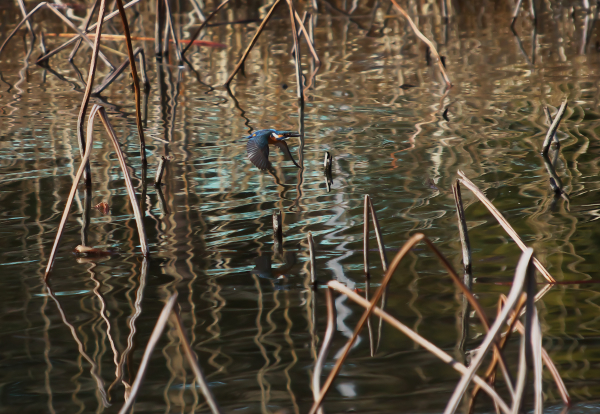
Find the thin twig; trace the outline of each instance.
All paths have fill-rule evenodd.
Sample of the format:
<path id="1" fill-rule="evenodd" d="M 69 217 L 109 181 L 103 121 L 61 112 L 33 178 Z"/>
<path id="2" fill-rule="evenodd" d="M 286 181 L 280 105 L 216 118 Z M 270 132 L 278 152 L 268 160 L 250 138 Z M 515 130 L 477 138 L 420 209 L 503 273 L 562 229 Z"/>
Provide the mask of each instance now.
<path id="1" fill-rule="evenodd" d="M 567 106 L 567 100 L 565 99 L 562 103 L 547 133 L 543 144 L 542 153 L 543 155 L 547 155 L 550 147 L 551 142 L 556 133 L 561 121 Z"/>
<path id="2" fill-rule="evenodd" d="M 327 325 L 325 335 L 318 356 L 312 378 L 313 397 L 316 401 L 320 392 L 320 378 L 325 361 L 326 360 L 336 327 L 335 317 L 336 315 L 331 289 L 327 289 L 326 292 L 327 318 Z M 322 414 L 323 410 L 320 408 L 317 414 Z"/>
<path id="3" fill-rule="evenodd" d="M 309 34 L 305 28 L 303 20 L 301 20 L 297 12 L 295 10 L 295 15 L 296 21 L 300 27 L 298 36 L 303 35 L 307 45 L 312 55 L 316 65 L 319 66 L 322 64 L 317 54 L 313 43 L 311 39 Z M 292 50 L 292 53 L 295 53 L 295 44 Z"/>
<path id="4" fill-rule="evenodd" d="M 164 173 L 166 162 L 166 158 L 163 156 L 161 156 L 158 167 L 156 173 L 154 186 L 156 187 L 161 185 L 162 178 Z"/>
<path id="5" fill-rule="evenodd" d="M 88 27 L 91 20 L 95 11 L 100 0 L 95 0 L 89 13 L 84 23 L 83 31 L 85 32 Z M 74 58 L 82 42 L 82 38 L 80 36 L 68 58 L 69 62 L 73 61 Z"/>
<path id="6" fill-rule="evenodd" d="M 315 254 L 315 246 L 312 234 L 311 232 L 308 232 L 307 239 L 308 244 L 309 248 L 310 266 L 311 282 L 312 285 L 315 285 L 317 280 L 316 277 Z"/>
<path id="7" fill-rule="evenodd" d="M 295 16 L 296 13 L 293 5 L 292 0 L 286 0 L 287 2 L 290 14 L 290 19 L 291 31 L 294 45 L 294 49 L 296 52 L 294 55 L 295 68 L 296 72 L 297 92 L 297 98 L 303 103 L 304 97 L 303 78 L 301 64 L 301 51 L 299 42 Z"/>
<path id="8" fill-rule="evenodd" d="M 235 76 L 243 65 L 249 54 L 249 53 L 255 44 L 258 38 L 271 17 L 276 8 L 279 4 L 281 0 L 275 0 L 269 11 L 261 23 L 249 45 L 248 45 L 241 58 L 232 72 L 225 83 L 225 85 L 229 85 Z"/>
<path id="9" fill-rule="evenodd" d="M 144 354 L 134 381 L 131 387 L 130 393 L 125 403 L 119 412 L 119 414 L 127 414 L 134 402 L 141 385 L 145 372 L 148 366 L 150 357 L 169 319 L 172 310 L 176 302 L 177 297 L 177 293 L 174 293 L 168 300 L 160 314 L 152 333 L 145 350 Z"/>
<path id="10" fill-rule="evenodd" d="M 182 56 L 180 45 L 177 39 L 171 13 L 169 4 L 169 0 L 164 0 L 168 28 L 167 28 L 170 32 L 173 41 L 175 45 L 176 55 L 179 65 L 183 65 L 183 61 Z"/>
<path id="11" fill-rule="evenodd" d="M 470 241 L 469 240 L 467 223 L 466 222 L 459 181 L 457 179 L 455 183 L 452 187 L 457 213 L 458 224 L 461 243 L 462 248 L 465 277 L 464 284 L 470 287 L 472 270 L 471 253 Z"/>
<path id="12" fill-rule="evenodd" d="M 231 0 L 224 0 L 223 2 L 218 5 L 216 9 L 212 11 L 202 23 L 196 31 L 191 37 L 189 42 L 186 47 L 182 50 L 182 57 L 184 57 L 187 50 L 191 47 L 193 43 L 197 38 L 200 34 L 202 30 L 208 23 L 212 17 Z"/>
<path id="13" fill-rule="evenodd" d="M 126 57 L 124 61 L 112 72 L 105 78 L 103 82 L 92 90 L 92 94 L 95 95 L 99 94 L 107 88 L 110 84 L 116 80 L 116 79 L 124 70 L 129 64 L 129 57 Z M 134 52 L 134 57 L 139 54 L 143 53 L 143 49 L 137 48 Z"/>
<path id="14" fill-rule="evenodd" d="M 463 185 L 464 185 L 476 195 L 483 204 L 487 207 L 490 212 L 509 235 L 513 239 L 523 252 L 526 251 L 527 247 L 520 238 L 516 232 L 502 215 L 485 195 L 476 185 L 469 180 L 463 172 L 459 170 L 458 174 Z M 534 257 L 533 262 L 538 270 L 549 283 L 555 283 L 555 280 L 545 268 L 538 259 Z"/>
<path id="15" fill-rule="evenodd" d="M 408 22 L 415 33 L 429 48 L 430 51 L 434 54 L 437 59 L 438 66 L 447 85 L 447 87 L 451 87 L 452 85 L 447 75 L 444 65 L 440 56 L 432 42 L 421 32 L 405 10 L 394 0 L 390 0 L 398 11 L 401 13 Z"/>
<path id="16" fill-rule="evenodd" d="M 32 43 L 36 40 L 36 36 L 31 23 L 28 18 L 27 18 L 26 23 L 29 32 L 32 38 Z M 24 2 L 24 0 L 18 0 L 18 4 L 21 11 L 23 15 L 23 17 L 27 17 L 27 14 L 26 8 Z"/>

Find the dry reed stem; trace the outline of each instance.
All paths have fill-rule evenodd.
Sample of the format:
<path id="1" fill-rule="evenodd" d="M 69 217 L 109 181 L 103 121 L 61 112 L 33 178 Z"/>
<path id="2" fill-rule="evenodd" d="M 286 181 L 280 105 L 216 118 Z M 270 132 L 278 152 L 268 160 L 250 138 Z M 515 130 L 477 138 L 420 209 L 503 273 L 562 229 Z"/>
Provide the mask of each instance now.
<path id="1" fill-rule="evenodd" d="M 457 179 L 455 183 L 452 187 L 457 213 L 458 224 L 463 256 L 463 262 L 465 274 L 465 284 L 470 287 L 470 279 L 472 270 L 471 253 L 470 241 L 469 240 L 467 223 L 466 222 L 464 209 L 461 194 L 460 185 Z"/>
<path id="2" fill-rule="evenodd" d="M 316 401 L 320 392 L 320 378 L 325 361 L 327 357 L 332 340 L 336 325 L 335 317 L 336 313 L 331 289 L 327 289 L 326 292 L 327 318 L 327 323 L 325 335 L 318 356 L 312 378 L 312 387 L 313 397 Z M 317 414 L 323 414 L 322 408 L 319 408 Z"/>
<path id="3" fill-rule="evenodd" d="M 213 414 L 220 414 L 221 411 L 213 395 L 208 386 L 204 375 L 200 367 L 196 356 L 192 349 L 186 334 L 180 317 L 178 312 L 173 309 L 171 317 L 177 331 L 180 341 L 189 364 L 194 372 L 197 384 L 200 388 Z"/>
<path id="4" fill-rule="evenodd" d="M 468 179 L 464 173 L 459 170 L 458 173 L 460 180 L 487 208 L 503 228 L 521 249 L 524 253 L 526 251 L 527 247 L 507 221 L 499 211 L 495 207 L 492 203 L 478 187 Z M 556 283 L 556 281 L 545 268 L 538 259 L 534 257 L 533 262 L 537 269 L 549 283 Z"/>
<path id="5" fill-rule="evenodd" d="M 395 318 L 384 311 L 377 307 L 373 307 L 373 313 L 381 318 L 397 329 L 419 345 L 449 365 L 454 369 L 464 375 L 469 369 L 454 359 L 445 352 L 403 324 Z M 337 281 L 330 281 L 327 286 L 344 294 L 361 306 L 368 309 L 370 307 L 370 303 L 360 296 Z M 491 388 L 487 382 L 476 374 L 473 381 L 480 386 L 501 408 L 503 412 L 510 413 L 510 410 L 506 404 L 493 388 Z"/>
<path id="6" fill-rule="evenodd" d="M 467 371 L 462 377 L 447 404 L 444 414 L 453 414 L 456 410 L 460 401 L 468 386 L 491 346 L 495 343 L 496 336 L 508 317 L 510 312 L 514 307 L 520 297 L 524 287 L 524 283 L 528 275 L 533 256 L 533 249 L 528 248 L 521 256 L 515 273 L 515 277 L 504 307 L 499 317 L 497 317 L 494 323 L 486 335 L 484 340 Z M 518 386 L 516 392 L 518 395 Z"/>
<path id="7" fill-rule="evenodd" d="M 156 173 L 154 186 L 160 186 L 164 172 L 166 163 L 166 158 L 163 156 L 161 156 L 158 167 Z"/>
<path id="8" fill-rule="evenodd" d="M 217 6 L 217 8 L 210 13 L 204 21 L 199 27 L 193 35 L 192 35 L 188 44 L 182 51 L 182 57 L 184 57 L 187 51 L 192 45 L 194 40 L 196 40 L 199 35 L 204 27 L 208 24 L 209 20 L 213 18 L 219 10 L 220 10 L 231 0 L 225 0 Z"/>
<path id="9" fill-rule="evenodd" d="M 542 335 L 537 308 L 533 305 L 532 309 L 533 317 L 533 322 L 531 342 L 534 370 L 534 410 L 535 414 L 543 414 L 543 396 L 542 373 Z"/>
<path id="10" fill-rule="evenodd" d="M 26 24 L 29 32 L 32 38 L 32 43 L 36 40 L 36 36 L 30 21 L 27 17 L 27 13 L 25 5 L 23 0 L 18 0 L 18 4 L 24 18 L 27 18 L 26 20 Z"/>
<path id="11" fill-rule="evenodd" d="M 273 212 L 273 226 L 274 236 L 275 242 L 280 244 L 283 242 L 282 219 L 281 211 L 275 211 L 277 212 Z"/>
<path id="12" fill-rule="evenodd" d="M 83 37 L 78 34 L 71 39 L 67 41 L 58 47 L 38 58 L 36 62 L 37 64 L 41 64 L 52 56 L 56 54 L 67 47 L 71 44 L 76 42 Z M 119 14 L 119 11 L 114 11 L 107 15 L 103 20 L 103 22 L 107 22 L 115 16 Z M 142 0 L 133 0 L 124 6 L 125 9 L 129 8 L 136 4 Z M 83 31 L 83 33 L 89 33 L 97 27 L 97 23 L 94 23 L 93 25 Z M 0 53 L 2 49 L 0 46 Z"/>
<path id="13" fill-rule="evenodd" d="M 549 127 L 552 125 L 553 121 L 553 119 L 550 113 L 549 108 L 545 105 L 544 104 L 543 110 Z M 557 148 L 560 148 L 560 142 L 555 132 L 553 135 L 553 137 Z"/>
<path id="14" fill-rule="evenodd" d="M 86 147 L 84 141 L 84 133 L 83 129 L 84 119 L 88 107 L 94 81 L 97 64 L 97 59 L 99 52 L 103 22 L 103 20 L 106 10 L 106 0 L 101 0 L 98 15 L 98 20 L 96 26 L 96 36 L 94 40 L 93 50 L 88 74 L 88 78 L 84 95 L 78 116 L 77 127 L 77 134 L 80 150 L 82 157 Z M 85 176 L 86 186 L 90 187 L 92 182 L 91 177 L 91 171 L 89 163 L 86 160 L 85 171 Z"/>
<path id="15" fill-rule="evenodd" d="M 124 157 L 111 125 L 110 124 L 104 108 L 98 105 L 94 105 L 91 110 L 88 119 L 86 150 L 83 157 L 70 191 L 57 232 L 54 243 L 45 272 L 45 279 L 47 279 L 52 267 L 55 258 L 56 252 L 60 242 L 69 213 L 78 185 L 92 150 L 93 140 L 93 123 L 96 113 L 99 113 L 106 130 L 110 137 L 118 157 L 121 168 L 123 172 L 127 189 L 135 216 L 139 234 L 142 253 L 147 257 L 149 254 L 144 227 L 140 210 L 136 200 L 135 192 L 131 183 L 125 162 Z"/>
<path id="16" fill-rule="evenodd" d="M 452 83 L 450 81 L 448 77 L 440 56 L 432 42 L 427 39 L 415 24 L 411 18 L 403 8 L 394 0 L 390 0 L 398 11 L 401 13 L 408 22 L 416 35 L 426 44 L 433 53 L 437 59 L 438 66 L 447 85 L 447 87 L 452 87 Z"/>
<path id="17" fill-rule="evenodd" d="M 92 90 L 92 94 L 95 95 L 99 94 L 103 91 L 123 72 L 125 68 L 129 63 L 129 57 L 126 57 L 124 61 L 112 72 L 105 78 L 103 82 Z M 134 57 L 138 55 L 143 53 L 143 49 L 137 48 L 134 52 Z"/>
<path id="18" fill-rule="evenodd" d="M 145 147 L 146 147 L 141 115 L 140 90 L 139 80 L 135 63 L 135 57 L 130 34 L 129 27 L 122 0 L 116 0 L 117 7 L 122 21 L 124 34 L 126 41 L 127 48 L 133 83 L 135 95 L 136 116 L 136 120 L 140 144 L 140 154 L 142 163 L 146 164 L 146 152 Z"/>
<path id="19" fill-rule="evenodd" d="M 167 30 L 169 30 L 173 41 L 175 45 L 176 55 L 179 66 L 183 65 L 183 61 L 182 56 L 180 45 L 176 36 L 169 4 L 169 0 L 164 0 L 166 15 L 167 23 L 167 27 L 165 31 L 165 39 Z M 167 51 L 166 49 L 165 47 L 165 51 Z"/>
<path id="20" fill-rule="evenodd" d="M 386 272 L 388 268 L 388 261 L 381 233 L 379 222 L 371 199 L 369 195 L 365 195 L 364 201 L 363 220 L 363 234 L 364 268 L 365 274 L 370 277 L 368 252 L 369 250 L 369 210 L 371 214 L 379 250 L 383 271 Z"/>
<path id="21" fill-rule="evenodd" d="M 314 414 L 332 385 L 333 381 L 338 374 L 347 356 L 358 335 L 362 330 L 374 307 L 380 299 L 396 269 L 404 257 L 410 250 L 413 246 L 422 241 L 426 243 L 450 275 L 452 279 L 469 301 L 485 328 L 489 331 L 489 323 L 481 307 L 470 291 L 462 282 L 450 264 L 431 242 L 421 233 L 417 233 L 408 240 L 397 253 L 388 269 L 380 286 L 371 300 L 370 304 L 361 317 L 354 331 L 352 336 L 347 342 L 341 354 L 329 375 L 318 398 L 313 405 L 309 413 Z M 495 350 L 498 354 L 503 374 L 510 391 L 512 382 L 503 357 L 499 350 L 496 341 L 494 345 Z"/>
<path id="22" fill-rule="evenodd" d="M 93 4 L 89 14 L 85 20 L 83 29 L 84 33 L 89 26 L 89 24 L 97 7 L 100 0 L 95 0 Z M 69 62 L 73 61 L 74 58 L 77 53 L 82 42 L 82 38 L 78 36 L 78 40 L 68 58 Z"/>
<path id="23" fill-rule="evenodd" d="M 140 245 L 142 253 L 145 257 L 149 256 L 149 250 L 146 239 L 146 235 L 143 222 L 143 218 L 136 199 L 135 191 L 131 182 L 124 156 L 117 139 L 104 108 L 95 104 L 92 110 L 95 114 L 97 110 L 99 114 L 106 131 L 110 137 L 119 160 L 120 166 L 123 173 L 126 186 L 136 221 L 140 240 Z M 93 116 L 89 119 L 92 123 L 88 125 L 88 135 L 93 128 Z"/>
<path id="24" fill-rule="evenodd" d="M 160 40 L 161 32 L 161 28 L 163 20 L 162 17 L 162 12 L 164 7 L 164 3 L 160 0 L 155 0 L 155 34 L 154 38 L 155 44 L 155 56 L 162 56 L 163 52 Z"/>
<path id="25" fill-rule="evenodd" d="M 279 4 L 281 0 L 276 0 L 261 23 L 254 36 L 244 52 L 240 60 L 237 64 L 233 72 L 229 76 L 225 84 L 227 86 L 229 85 L 246 60 L 249 53 L 255 44 L 258 38 L 271 17 L 276 8 Z"/>
<path id="26" fill-rule="evenodd" d="M 142 359 L 128 397 L 125 403 L 119 412 L 119 414 L 126 414 L 132 406 L 139 390 L 152 353 L 164 330 L 177 299 L 177 293 L 174 293 L 168 300 L 160 314 L 152 333 L 147 345 Z"/>
<path id="27" fill-rule="evenodd" d="M 516 392 L 512 405 L 511 414 L 519 414 L 526 380 L 527 369 L 526 356 L 526 340 L 525 335 L 522 335 L 520 339 L 519 363 L 518 368 L 518 374 L 516 388 Z"/>
<path id="28" fill-rule="evenodd" d="M 298 37 L 298 33 L 295 16 L 298 13 L 296 13 L 293 5 L 292 0 L 286 0 L 289 8 L 291 29 L 294 46 L 295 53 L 294 54 L 294 58 L 296 74 L 297 88 L 297 97 L 302 103 L 304 99 L 303 78 L 301 63 L 301 52 L 300 45 Z"/>
<path id="29" fill-rule="evenodd" d="M 556 133 L 561 121 L 567 106 L 567 100 L 565 99 L 562 103 L 546 135 L 545 139 L 543 143 L 542 152 L 543 155 L 547 155 L 551 144 L 552 139 L 556 136 Z M 547 113 L 547 118 L 549 115 Z M 555 139 L 558 141 L 558 138 Z"/>
<path id="30" fill-rule="evenodd" d="M 311 232 L 308 232 L 307 239 L 308 244 L 309 248 L 310 262 L 311 284 L 315 285 L 317 280 L 316 277 L 315 253 L 315 247 L 313 237 Z"/>
<path id="31" fill-rule="evenodd" d="M 298 24 L 300 26 L 299 35 L 303 35 L 306 43 L 317 66 L 321 66 L 321 62 L 317 54 L 313 43 L 304 25 L 303 20 L 301 20 L 297 12 L 295 10 L 295 17 Z M 295 46 L 292 50 L 293 54 L 295 51 Z"/>

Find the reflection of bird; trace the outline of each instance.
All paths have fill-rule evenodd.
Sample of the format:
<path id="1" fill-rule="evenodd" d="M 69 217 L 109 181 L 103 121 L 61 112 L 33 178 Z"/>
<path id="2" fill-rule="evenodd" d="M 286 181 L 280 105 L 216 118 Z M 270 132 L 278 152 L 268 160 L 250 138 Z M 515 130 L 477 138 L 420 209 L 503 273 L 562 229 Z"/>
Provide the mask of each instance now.
<path id="1" fill-rule="evenodd" d="M 257 131 L 248 137 L 247 147 L 248 157 L 256 167 L 262 170 L 269 168 L 270 164 L 268 157 L 269 155 L 269 145 L 276 145 L 286 154 L 290 157 L 293 163 L 299 168 L 301 168 L 294 160 L 285 141 L 286 138 L 293 137 L 299 137 L 301 134 L 290 131 L 279 131 L 271 129 Z"/>

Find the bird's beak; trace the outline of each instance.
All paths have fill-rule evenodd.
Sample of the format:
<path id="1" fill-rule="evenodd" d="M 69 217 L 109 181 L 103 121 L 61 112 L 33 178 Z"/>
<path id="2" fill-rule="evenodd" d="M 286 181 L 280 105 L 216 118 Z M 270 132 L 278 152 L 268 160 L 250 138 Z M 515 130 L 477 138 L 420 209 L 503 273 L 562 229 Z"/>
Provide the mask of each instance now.
<path id="1" fill-rule="evenodd" d="M 291 137 L 299 137 L 301 136 L 300 133 L 296 132 L 289 131 L 285 131 L 278 134 L 277 140 L 284 140 Z"/>

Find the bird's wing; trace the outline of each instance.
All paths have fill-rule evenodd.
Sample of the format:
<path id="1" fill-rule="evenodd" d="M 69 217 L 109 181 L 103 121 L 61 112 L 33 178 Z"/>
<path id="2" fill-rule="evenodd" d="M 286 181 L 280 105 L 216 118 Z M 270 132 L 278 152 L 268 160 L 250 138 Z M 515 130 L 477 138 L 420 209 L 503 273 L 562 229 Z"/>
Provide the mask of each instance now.
<path id="1" fill-rule="evenodd" d="M 296 166 L 296 167 L 301 168 L 295 161 L 291 154 L 286 142 L 282 140 L 278 141 L 274 144 L 274 145 L 278 146 L 284 153 L 285 154 L 289 156 L 289 157 Z"/>
<path id="2" fill-rule="evenodd" d="M 269 157 L 269 150 L 268 145 L 261 148 L 259 146 L 254 138 L 250 138 L 247 143 L 247 149 L 248 157 L 255 166 L 260 169 L 264 170 L 268 168 L 269 164 L 268 155 Z"/>

